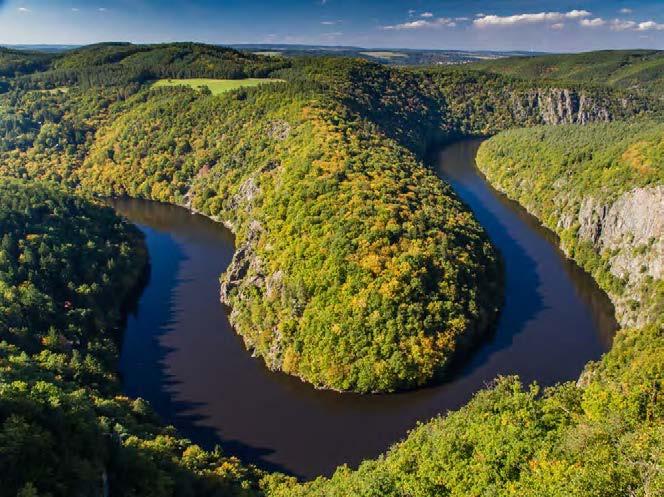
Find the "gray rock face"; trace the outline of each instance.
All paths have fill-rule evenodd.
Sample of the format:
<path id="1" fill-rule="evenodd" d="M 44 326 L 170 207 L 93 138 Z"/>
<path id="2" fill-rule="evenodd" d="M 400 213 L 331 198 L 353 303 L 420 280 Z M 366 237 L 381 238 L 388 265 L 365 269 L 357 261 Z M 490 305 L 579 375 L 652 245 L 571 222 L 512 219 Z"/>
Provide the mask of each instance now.
<path id="1" fill-rule="evenodd" d="M 290 134 L 291 130 L 291 126 L 287 121 L 281 120 L 277 120 L 269 123 L 268 127 L 266 131 L 268 136 L 273 139 L 280 141 L 282 141 L 288 138 Z"/>
<path id="2" fill-rule="evenodd" d="M 230 264 L 226 271 L 222 277 L 220 294 L 221 302 L 230 307 L 232 294 L 236 291 L 240 291 L 245 285 L 264 286 L 264 279 L 261 262 L 255 255 L 255 248 L 263 230 L 262 225 L 257 221 L 251 221 L 247 234 L 243 243 L 237 247 Z M 252 275 L 251 279 L 247 279 L 248 274 Z M 231 312 L 231 321 L 233 321 L 233 315 Z"/>
<path id="3" fill-rule="evenodd" d="M 582 92 L 580 93 L 573 90 L 552 88 L 550 89 L 539 89 L 513 95 L 512 107 L 514 116 L 517 121 L 523 121 L 534 120 L 539 123 L 553 125 L 578 123 L 583 124 L 600 121 L 610 121 L 612 117 L 606 106 Z"/>
<path id="4" fill-rule="evenodd" d="M 236 328 L 240 306 L 232 306 L 235 297 L 241 301 L 251 299 L 256 289 L 268 299 L 281 298 L 283 291 L 283 281 L 284 275 L 281 270 L 270 274 L 265 268 L 262 260 L 256 254 L 256 246 L 264 229 L 260 223 L 254 220 L 250 224 L 245 240 L 236 250 L 229 266 L 221 279 L 220 301 L 231 308 L 229 319 L 232 325 Z M 280 370 L 283 362 L 283 337 L 277 326 L 273 326 L 270 330 L 272 334 L 270 350 L 263 358 L 267 367 L 272 370 Z M 242 333 L 242 337 L 248 350 L 256 349 L 255 335 L 251 333 Z"/>
<path id="5" fill-rule="evenodd" d="M 626 282 L 627 290 L 626 295 L 638 301 L 638 288 L 648 276 L 654 279 L 664 279 L 664 186 L 641 188 L 625 193 L 610 205 L 602 205 L 596 198 L 588 197 L 582 202 L 578 216 L 580 238 L 590 242 L 599 252 L 608 256 L 611 273 Z M 641 324 L 636 317 L 632 316 L 619 300 L 616 304 L 620 320 L 627 324 Z"/>

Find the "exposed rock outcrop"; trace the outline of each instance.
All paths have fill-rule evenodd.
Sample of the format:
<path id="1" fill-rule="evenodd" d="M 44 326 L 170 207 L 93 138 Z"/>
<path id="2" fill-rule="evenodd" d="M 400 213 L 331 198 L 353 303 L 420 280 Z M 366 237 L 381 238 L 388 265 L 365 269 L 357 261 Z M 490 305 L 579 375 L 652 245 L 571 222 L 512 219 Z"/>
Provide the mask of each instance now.
<path id="1" fill-rule="evenodd" d="M 231 295 L 235 290 L 239 290 L 247 285 L 251 285 L 264 287 L 264 281 L 265 277 L 262 270 L 262 263 L 255 254 L 255 248 L 263 229 L 262 225 L 257 221 L 252 221 L 249 226 L 246 236 L 242 244 L 237 247 L 230 264 L 223 276 L 221 280 L 221 291 L 220 295 L 222 303 L 230 306 L 231 300 Z M 251 273 L 252 277 L 248 280 L 247 275 Z"/>
<path id="2" fill-rule="evenodd" d="M 259 241 L 264 228 L 258 221 L 252 221 L 242 244 L 237 247 L 231 262 L 221 279 L 220 301 L 232 309 L 228 318 L 233 326 L 237 327 L 238 318 L 242 306 L 232 304 L 236 301 L 252 301 L 256 289 L 268 299 L 280 298 L 283 291 L 283 281 L 284 275 L 282 271 L 271 273 L 267 271 L 262 260 L 256 253 L 256 246 Z M 278 327 L 274 326 L 270 328 L 271 335 L 269 352 L 263 356 L 267 367 L 272 370 L 282 370 L 283 356 L 282 336 Z M 246 346 L 250 350 L 255 349 L 255 333 L 241 333 Z"/>
<path id="3" fill-rule="evenodd" d="M 627 290 L 623 296 L 612 296 L 615 303 L 619 319 L 623 325 L 643 325 L 642 319 L 648 312 L 631 312 L 630 301 L 639 302 L 639 288 L 647 278 L 664 279 L 664 186 L 633 189 L 623 194 L 611 204 L 603 204 L 593 197 L 586 197 L 581 204 L 578 215 L 579 230 L 578 234 L 580 239 L 590 242 L 598 252 L 607 257 L 611 274 L 625 282 Z"/>
<path id="4" fill-rule="evenodd" d="M 524 93 L 515 93 L 512 97 L 512 105 L 514 118 L 518 121 L 527 121 L 534 118 L 538 123 L 554 125 L 579 123 L 584 124 L 600 121 L 610 121 L 612 116 L 608 109 L 608 106 L 583 92 L 567 89 L 550 88 L 530 90 Z"/>
<path id="5" fill-rule="evenodd" d="M 270 161 L 254 174 L 245 179 L 236 192 L 228 201 L 227 210 L 234 213 L 236 217 L 244 217 L 246 221 L 241 224 L 247 226 L 241 241 L 238 245 L 229 266 L 221 278 L 220 301 L 230 308 L 229 321 L 237 329 L 239 325 L 238 318 L 243 307 L 237 302 L 245 301 L 249 302 L 254 299 L 256 290 L 267 299 L 281 298 L 284 276 L 283 271 L 269 272 L 263 260 L 257 255 L 257 246 L 265 230 L 260 221 L 252 218 L 252 212 L 261 195 L 260 176 L 277 172 L 280 164 L 274 161 Z M 278 370 L 282 368 L 283 355 L 282 338 L 278 329 L 275 325 L 269 329 L 272 334 L 270 352 L 263 357 L 269 369 Z M 248 350 L 255 349 L 256 334 L 243 329 L 240 333 Z M 238 223 L 225 220 L 225 225 L 235 232 Z"/>

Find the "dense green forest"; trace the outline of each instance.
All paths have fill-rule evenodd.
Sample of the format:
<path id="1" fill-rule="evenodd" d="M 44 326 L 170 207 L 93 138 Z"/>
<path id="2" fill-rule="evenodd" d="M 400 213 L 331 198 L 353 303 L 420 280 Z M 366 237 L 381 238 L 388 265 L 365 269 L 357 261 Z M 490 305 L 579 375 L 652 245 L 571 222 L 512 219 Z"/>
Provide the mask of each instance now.
<path id="1" fill-rule="evenodd" d="M 634 207 L 634 203 L 621 203 L 621 197 L 643 191 L 661 191 L 660 197 L 644 197 L 641 214 L 664 207 L 664 126 L 659 120 L 624 123 L 539 127 L 506 131 L 482 144 L 477 162 L 492 184 L 522 204 L 560 236 L 563 248 L 583 267 L 589 271 L 616 304 L 623 327 L 617 334 L 612 349 L 599 362 L 588 364 L 579 381 L 543 390 L 534 385 L 525 388 L 516 378 L 499 378 L 492 387 L 480 392 L 463 409 L 419 426 L 378 460 L 364 462 L 357 471 L 341 467 L 332 478 L 295 486 L 278 486 L 271 495 L 282 496 L 460 496 L 475 495 L 510 496 L 598 496 L 629 495 L 652 496 L 664 493 L 664 452 L 664 404 L 661 394 L 664 371 L 664 282 L 661 273 L 662 239 L 652 239 L 639 231 L 638 213 L 623 207 L 619 227 L 629 227 L 611 247 L 606 248 L 583 235 L 583 201 L 588 199 L 611 220 L 611 204 Z M 630 275 L 615 275 L 616 261 L 630 261 Z M 599 220 L 590 216 L 590 226 Z M 609 231 L 608 221 L 602 230 Z"/>
<path id="2" fill-rule="evenodd" d="M 104 480 L 114 495 L 249 495 L 259 473 L 218 452 L 207 453 L 160 425 L 145 401 L 123 397 L 115 370 L 122 323 L 122 310 L 141 281 L 146 261 L 145 249 L 139 231 L 115 215 L 112 210 L 53 187 L 10 180 L 0 183 L 0 311 L 0 494 L 4 497 L 45 495 L 58 496 L 102 494 Z"/>
<path id="3" fill-rule="evenodd" d="M 453 193 L 422 162 L 430 146 L 465 135 L 492 134 L 518 126 L 573 124 L 578 126 L 506 132 L 484 146 L 507 160 L 506 148 L 517 142 L 519 154 L 549 153 L 552 168 L 541 170 L 533 198 L 546 190 L 596 189 L 609 198 L 639 187 L 661 184 L 661 103 L 640 92 L 594 84 L 593 78 L 565 84 L 453 68 L 397 69 L 359 60 L 326 57 L 277 59 L 197 44 L 150 45 L 102 44 L 59 54 L 0 52 L 0 149 L 7 231 L 27 240 L 51 227 L 61 232 L 45 250 L 71 268 L 84 252 L 94 261 L 72 281 L 61 271 L 42 282 L 41 271 L 19 272 L 47 298 L 19 300 L 14 309 L 16 323 L 43 306 L 54 308 L 26 327 L 7 324 L 0 387 L 9 400 L 0 407 L 4 446 L 11 457 L 0 462 L 0 473 L 16 475 L 6 493 L 69 495 L 99 487 L 103 474 L 117 495 L 267 494 L 278 495 L 655 495 L 661 491 L 662 399 L 661 322 L 657 321 L 661 281 L 642 278 L 645 298 L 627 306 L 636 325 L 621 331 L 611 352 L 600 363 L 588 366 L 582 381 L 541 392 L 510 377 L 479 393 L 464 409 L 421 426 L 380 460 L 365 462 L 357 472 L 341 468 L 333 478 L 302 485 L 277 475 L 265 475 L 217 452 L 205 452 L 158 424 L 145 402 L 119 397 L 115 366 L 119 309 L 145 258 L 137 234 L 108 211 L 66 192 L 135 196 L 183 205 L 230 225 L 236 234 L 237 253 L 221 284 L 235 329 L 270 368 L 286 371 L 320 387 L 364 392 L 389 391 L 423 385 L 439 376 L 456 353 L 480 339 L 500 304 L 500 260 L 481 227 Z M 187 88 L 151 88 L 155 78 L 223 78 L 268 77 L 284 81 L 215 95 Z M 580 242 L 572 253 L 610 293 L 629 282 L 615 282 L 602 256 Z M 631 124 L 582 128 L 579 124 L 638 118 L 650 120 Z M 111 268 L 100 263 L 115 242 L 123 248 Z M 574 181 L 558 182 L 572 165 L 583 165 Z M 560 149 L 528 149 L 525 144 L 551 141 Z M 32 433 L 44 433 L 45 447 L 26 442 Z M 53 207 L 15 223 L 42 202 Z M 7 298 L 24 286 L 9 278 Z M 579 231 L 570 230 L 562 239 L 572 247 Z M 7 248 L 8 268 L 22 255 Z M 68 314 L 85 306 L 86 322 Z M 60 187 L 30 186 L 33 181 L 57 183 Z M 604 152 L 599 145 L 614 141 L 619 145 Z M 85 294 L 72 300 L 70 285 Z M 545 211 L 536 213 L 555 229 Z M 52 454 L 65 445 L 67 457 Z M 39 394 L 38 381 L 52 394 Z M 518 175 L 533 174 L 524 166 Z"/>
<path id="4" fill-rule="evenodd" d="M 497 305 L 498 289 L 489 282 L 499 281 L 495 256 L 484 234 L 455 196 L 413 157 L 328 98 L 327 110 L 306 109 L 311 97 L 281 86 L 247 91 L 245 99 L 204 97 L 186 91 L 162 93 L 134 106 L 100 133 L 80 171 L 82 187 L 103 194 L 126 194 L 182 204 L 187 202 L 199 212 L 233 223 L 241 244 L 249 241 L 246 279 L 253 284 L 230 285 L 231 320 L 250 347 L 264 358 L 269 367 L 300 376 L 318 386 L 346 390 L 387 391 L 426 383 L 448 363 L 455 350 L 486 329 L 487 320 Z M 167 134 L 158 122 L 170 122 Z"/>
<path id="5" fill-rule="evenodd" d="M 618 50 L 616 51 L 604 51 L 575 54 L 547 55 L 532 57 L 513 57 L 473 63 L 470 67 L 525 79 L 544 79 L 583 82 L 648 92 L 660 97 L 664 94 L 664 50 Z"/>
<path id="6" fill-rule="evenodd" d="M 656 268 L 658 259 L 664 250 L 662 241 L 650 226 L 638 227 L 646 212 L 658 212 L 664 198 L 660 191 L 664 185 L 664 124 L 660 121 L 637 121 L 629 123 L 613 123 L 583 127 L 569 126 L 512 130 L 501 134 L 485 143 L 478 154 L 478 164 L 493 185 L 524 206 L 560 237 L 563 249 L 595 278 L 616 304 L 619 319 L 625 323 L 636 324 L 653 321 L 656 317 L 664 315 L 664 280 Z M 616 203 L 624 205 L 618 219 L 610 207 Z"/>
<path id="7" fill-rule="evenodd" d="M 282 82 L 216 96 L 184 88 L 147 88 L 131 82 L 90 92 L 85 85 L 36 91 L 17 88 L 4 95 L 6 144 L 0 168 L 10 176 L 56 180 L 104 195 L 129 195 L 185 205 L 233 226 L 243 256 L 225 276 L 225 300 L 232 308 L 231 320 L 248 345 L 273 369 L 286 371 L 320 387 L 364 392 L 389 391 L 422 385 L 441 375 L 455 354 L 473 343 L 486 329 L 500 298 L 497 259 L 482 230 L 451 191 L 420 162 L 429 144 L 466 134 L 486 134 L 517 125 L 602 120 L 648 112 L 648 99 L 602 88 L 536 86 L 500 76 L 453 70 L 404 71 L 352 59 L 311 58 L 291 61 L 271 74 Z M 80 67 L 85 62 L 112 66 L 119 75 L 132 66 L 125 62 L 136 55 L 153 58 L 174 48 L 120 45 L 112 58 L 113 44 L 76 50 L 53 66 Z M 194 72 L 200 46 L 179 61 Z M 223 62 L 228 52 L 218 52 Z"/>
<path id="8" fill-rule="evenodd" d="M 274 70 L 288 66 L 288 61 L 240 52 L 232 49 L 209 45 L 189 43 L 177 43 L 162 45 L 138 45 L 127 43 L 102 43 L 59 53 L 44 54 L 0 48 L 0 77 L 14 77 L 13 85 L 26 88 L 49 87 L 75 84 L 83 87 L 116 85 L 125 85 L 163 78 L 179 78 L 200 77 L 237 79 L 249 77 L 264 77 Z"/>

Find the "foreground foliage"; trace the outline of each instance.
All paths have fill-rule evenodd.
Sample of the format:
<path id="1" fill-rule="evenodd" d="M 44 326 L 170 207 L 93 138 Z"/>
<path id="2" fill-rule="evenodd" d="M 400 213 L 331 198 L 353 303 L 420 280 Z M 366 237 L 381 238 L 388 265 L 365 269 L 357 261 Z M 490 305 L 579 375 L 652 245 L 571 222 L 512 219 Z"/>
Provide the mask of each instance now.
<path id="1" fill-rule="evenodd" d="M 464 70 L 397 70 L 348 59 L 268 59 L 200 45 L 141 46 L 107 43 L 47 58 L 10 53 L 0 93 L 0 172 L 5 177 L 49 180 L 100 194 L 125 194 L 185 205 L 231 224 L 237 233 L 238 255 L 224 281 L 237 329 L 270 367 L 286 370 L 322 387 L 363 391 L 390 390 L 422 384 L 437 375 L 458 349 L 473 340 L 491 314 L 498 299 L 496 258 L 482 230 L 447 186 L 441 184 L 420 162 L 429 144 L 467 134 L 494 133 L 514 126 L 617 119 L 649 112 L 657 105 L 647 98 L 612 89 L 519 80 Z M 12 228 L 16 240 L 31 240 L 51 223 L 60 230 L 54 250 L 63 261 L 92 257 L 91 272 L 82 272 L 71 289 L 58 271 L 44 288 L 39 271 L 22 271 L 21 252 L 8 250 L 6 267 L 26 280 L 8 279 L 9 309 L 0 364 L 2 430 L 0 475 L 16 475 L 0 491 L 62 495 L 95 492 L 105 472 L 114 495 L 193 495 L 263 492 L 274 496 L 303 495 L 656 495 L 662 492 L 662 330 L 656 313 L 643 313 L 644 327 L 622 330 L 611 352 L 601 362 L 589 366 L 579 385 L 567 384 L 545 391 L 520 386 L 516 378 L 501 379 L 461 410 L 421 426 L 382 458 L 364 463 L 356 472 L 342 467 L 334 477 L 302 485 L 275 474 L 264 477 L 217 452 L 205 452 L 158 425 L 144 402 L 118 397 L 114 371 L 116 314 L 101 314 L 101 295 L 113 288 L 112 311 L 122 299 L 121 276 L 139 268 L 136 243 L 108 269 L 96 249 L 132 233 L 108 212 L 52 191 L 5 208 L 9 220 L 54 196 L 62 203 L 79 202 L 56 221 L 31 216 Z M 218 96 L 183 88 L 149 89 L 156 78 L 239 78 L 248 76 L 282 78 L 286 83 L 232 91 Z M 593 159 L 598 145 L 633 133 L 600 127 L 583 134 L 587 155 L 565 157 L 577 165 Z M 659 128 L 648 125 L 651 132 L 630 156 L 640 168 L 662 158 L 654 142 Z M 640 186 L 644 176 L 608 166 L 606 178 L 625 188 Z M 534 132 L 552 136 L 570 151 L 577 145 L 571 135 L 538 127 Z M 11 183 L 3 198 L 32 198 L 30 187 Z M 600 160 L 575 179 L 592 188 L 595 171 L 609 163 Z M 543 177 L 541 189 L 555 186 L 559 170 Z M 42 310 L 26 330 L 20 323 L 36 309 Z M 23 282 L 31 282 L 38 291 L 23 295 Z M 647 291 L 638 312 L 654 302 Z"/>
<path id="2" fill-rule="evenodd" d="M 664 401 L 661 394 L 664 377 L 664 324 L 662 280 L 644 279 L 643 287 L 624 286 L 612 275 L 607 261 L 617 253 L 602 253 L 579 236 L 578 224 L 564 229 L 559 221 L 578 209 L 584 197 L 597 196 L 605 206 L 626 192 L 664 184 L 663 125 L 653 121 L 602 125 L 535 128 L 505 132 L 483 144 L 477 161 L 492 183 L 523 204 L 551 228 L 561 233 L 563 246 L 619 302 L 619 287 L 638 303 L 620 318 L 624 323 L 637 315 L 640 327 L 626 327 L 617 333 L 612 349 L 600 361 L 588 365 L 579 381 L 541 391 L 535 384 L 525 389 L 516 378 L 501 378 L 489 389 L 482 391 L 462 409 L 419 426 L 381 458 L 363 463 L 357 470 L 339 468 L 333 477 L 301 485 L 274 484 L 270 489 L 273 496 L 402 496 L 416 497 L 484 495 L 491 496 L 655 496 L 664 493 Z M 658 265 L 658 259 L 651 259 L 645 273 Z M 628 242 L 626 247 L 642 252 L 646 249 Z"/>
<path id="3" fill-rule="evenodd" d="M 121 309 L 141 279 L 146 258 L 139 232 L 107 209 L 47 186 L 9 181 L 0 185 L 0 359 L 0 496 L 30 495 L 66 496 L 100 494 L 106 485 L 111 495 L 163 495 L 249 494 L 258 473 L 217 452 L 207 453 L 160 425 L 146 402 L 122 397 L 115 371 L 120 339 Z"/>

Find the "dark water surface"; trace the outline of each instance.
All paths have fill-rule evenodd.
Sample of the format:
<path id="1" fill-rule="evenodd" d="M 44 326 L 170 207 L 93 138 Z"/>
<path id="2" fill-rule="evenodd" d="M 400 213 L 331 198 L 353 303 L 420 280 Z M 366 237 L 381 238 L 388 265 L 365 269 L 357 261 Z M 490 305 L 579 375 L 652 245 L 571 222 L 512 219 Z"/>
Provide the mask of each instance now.
<path id="1" fill-rule="evenodd" d="M 229 324 L 219 300 L 219 276 L 231 261 L 234 237 L 222 226 L 181 208 L 138 200 L 115 200 L 116 209 L 140 227 L 145 234 L 151 260 L 151 276 L 135 313 L 129 317 L 122 350 L 121 367 L 126 394 L 147 398 L 167 423 L 173 423 L 184 435 L 209 448 L 219 443 L 226 452 L 265 468 L 281 470 L 305 478 L 331 473 L 342 462 L 355 466 L 360 460 L 377 456 L 419 422 L 459 406 L 499 374 L 519 374 L 524 381 L 547 385 L 576 378 L 587 361 L 598 358 L 609 346 L 615 327 L 611 304 L 592 279 L 561 254 L 551 233 L 545 230 L 521 208 L 492 189 L 475 169 L 474 158 L 479 141 L 466 141 L 449 146 L 441 152 L 438 173 L 452 183 L 459 196 L 471 207 L 504 257 L 506 272 L 505 304 L 494 335 L 474 353 L 455 376 L 443 384 L 408 393 L 374 396 L 362 396 L 318 391 L 286 375 L 268 372 L 260 360 L 251 358 Z"/>

